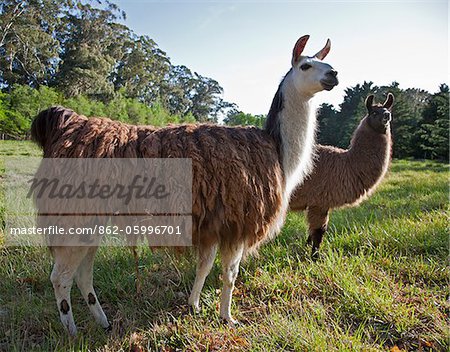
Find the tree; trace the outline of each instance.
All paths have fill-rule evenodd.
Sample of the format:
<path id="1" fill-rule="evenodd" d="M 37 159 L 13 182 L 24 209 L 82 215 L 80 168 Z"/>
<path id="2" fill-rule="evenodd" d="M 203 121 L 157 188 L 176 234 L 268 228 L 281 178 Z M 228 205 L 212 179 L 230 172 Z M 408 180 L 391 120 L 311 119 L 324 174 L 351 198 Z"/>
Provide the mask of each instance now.
<path id="1" fill-rule="evenodd" d="M 152 39 L 147 36 L 142 36 L 134 38 L 131 34 L 130 40 L 125 40 L 122 50 L 123 54 L 117 64 L 117 68 L 113 74 L 113 79 L 115 90 L 123 89 L 127 97 L 136 98 L 148 104 L 155 103 L 162 94 L 160 88 L 168 74 L 170 69 L 170 62 L 165 52 L 159 49 L 157 45 Z"/>
<path id="2" fill-rule="evenodd" d="M 63 98 L 61 94 L 57 92 L 54 88 L 50 88 L 45 86 L 41 86 L 37 89 L 24 85 L 14 85 L 11 90 L 9 96 L 9 104 L 10 108 L 21 115 L 31 124 L 32 119 L 42 110 L 47 108 L 53 105 L 57 105 L 63 103 Z"/>
<path id="3" fill-rule="evenodd" d="M 366 114 L 366 108 L 364 103 L 367 96 L 375 92 L 377 88 L 373 86 L 373 82 L 365 82 L 362 85 L 358 84 L 354 87 L 347 88 L 345 91 L 344 101 L 340 105 L 340 110 L 337 119 L 337 127 L 334 133 L 336 134 L 338 139 L 336 145 L 346 149 L 350 142 L 353 132 L 356 128 L 361 120 Z"/>
<path id="4" fill-rule="evenodd" d="M 30 120 L 28 119 L 22 114 L 11 107 L 11 99 L 10 95 L 0 92 L 0 133 L 3 134 L 7 134 L 7 135 L 18 139 L 24 137 L 29 129 L 30 125 Z"/>
<path id="5" fill-rule="evenodd" d="M 211 121 L 217 122 L 218 115 L 222 110 L 228 106 L 220 96 L 223 92 L 223 89 L 216 80 L 202 76 L 195 72 L 192 83 L 192 88 L 189 92 L 188 96 L 192 104 L 188 112 L 195 116 L 197 120 L 202 122 L 210 120 Z"/>
<path id="6" fill-rule="evenodd" d="M 356 86 L 347 88 L 345 91 L 344 101 L 339 105 L 339 110 L 336 110 L 332 105 L 326 104 L 321 105 L 318 112 L 318 141 L 322 144 L 337 146 L 343 148 L 347 148 L 350 142 L 351 136 L 362 118 L 366 115 L 365 100 L 368 95 L 377 91 L 378 87 L 373 86 L 373 82 L 364 82 L 362 85 L 358 84 Z"/>
<path id="7" fill-rule="evenodd" d="M 218 82 L 212 79 L 190 71 L 186 66 L 171 66 L 164 82 L 162 84 L 160 91 L 160 98 L 164 106 L 173 114 L 185 115 L 190 114 L 194 116 L 196 120 L 201 122 L 208 121 L 217 121 L 220 114 L 234 105 L 224 101 L 221 97 L 223 89 Z"/>
<path id="8" fill-rule="evenodd" d="M 448 161 L 449 159 L 449 89 L 448 85 L 442 83 L 438 93 L 434 94 L 429 98 L 428 103 L 422 114 L 423 122 L 421 126 L 420 133 L 421 147 L 424 152 L 424 157 L 429 157 L 433 159 L 442 159 Z"/>
<path id="9" fill-rule="evenodd" d="M 338 112 L 333 105 L 327 104 L 325 103 L 320 106 L 317 114 L 318 128 L 318 133 L 317 137 L 318 143 L 325 145 L 336 145 L 339 143 L 338 136 L 336 132 L 339 128 Z"/>
<path id="10" fill-rule="evenodd" d="M 160 89 L 160 98 L 164 106 L 173 114 L 177 114 L 184 115 L 188 113 L 192 105 L 192 101 L 190 99 L 191 90 L 193 89 L 193 76 L 190 70 L 185 65 L 179 65 L 175 66 L 171 66 L 167 75 Z"/>
<path id="11" fill-rule="evenodd" d="M 240 111 L 235 108 L 228 111 L 226 118 L 224 119 L 224 123 L 228 125 L 232 126 L 243 125 L 241 126 L 250 125 L 255 126 L 261 128 L 263 128 L 266 119 L 266 115 L 254 115 Z"/>
<path id="12" fill-rule="evenodd" d="M 60 8 L 69 4 L 65 1 L 40 0 L 36 1 L 3 0 L 0 7 L 0 84 L 10 87 L 15 84 L 26 84 L 36 87 L 42 84 L 48 84 L 55 70 L 56 64 L 55 60 L 58 56 L 59 44 L 54 35 L 60 19 Z"/>
<path id="13" fill-rule="evenodd" d="M 420 105 L 416 105 L 417 101 L 411 98 L 414 94 L 412 90 L 408 92 L 400 88 L 398 82 L 393 82 L 391 85 L 380 88 L 380 91 L 385 95 L 390 91 L 395 97 L 395 101 L 392 110 L 392 119 L 391 126 L 393 142 L 393 157 L 400 158 L 413 157 L 417 155 L 419 146 L 416 138 L 420 123 Z"/>
<path id="14" fill-rule="evenodd" d="M 115 54 L 117 53 L 116 47 L 122 43 L 117 43 L 117 39 L 121 37 L 117 35 L 117 28 L 122 28 L 114 22 L 117 18 L 116 14 L 109 6 L 105 9 L 95 8 L 88 4 L 78 4 L 77 11 L 68 11 L 64 19 L 64 28 L 60 34 L 60 41 L 63 47 L 59 72 L 56 83 L 60 90 L 68 97 L 72 97 L 82 94 L 105 101 L 111 98 L 114 90 L 110 77 L 116 62 Z"/>
<path id="15" fill-rule="evenodd" d="M 90 0 L 95 3 L 96 7 L 85 4 L 88 0 L 5 0 L 0 3 L 0 84 L 10 89 L 15 84 L 25 84 L 35 87 L 52 84 L 61 63 L 65 65 L 73 63 L 76 54 L 81 57 L 86 56 L 86 50 L 85 45 L 93 44 L 97 39 L 105 39 L 114 42 L 117 29 L 107 33 L 103 30 L 106 24 L 117 27 L 121 26 L 113 21 L 120 11 L 116 5 L 107 0 Z M 73 47 L 80 35 L 78 28 L 82 25 L 75 20 L 84 21 L 84 37 L 92 35 L 95 30 L 88 31 L 88 27 L 96 27 L 107 36 L 103 38 L 93 36 L 90 42 L 80 42 L 80 54 Z M 98 58 L 98 52 L 94 49 L 93 58 Z M 76 40 L 70 40 L 71 34 L 75 36 Z M 85 58 L 84 65 L 90 60 Z"/>

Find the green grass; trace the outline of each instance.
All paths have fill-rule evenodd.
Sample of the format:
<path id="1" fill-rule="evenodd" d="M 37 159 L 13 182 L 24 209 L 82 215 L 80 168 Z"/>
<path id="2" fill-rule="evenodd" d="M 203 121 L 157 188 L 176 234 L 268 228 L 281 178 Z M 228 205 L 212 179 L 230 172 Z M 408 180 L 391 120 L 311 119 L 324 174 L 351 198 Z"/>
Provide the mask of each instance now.
<path id="1" fill-rule="evenodd" d="M 179 256 L 167 251 L 142 249 L 140 253 L 140 272 L 143 279 L 141 294 L 136 294 L 134 264 L 130 251 L 120 248 L 101 248 L 96 259 L 95 284 L 104 309 L 113 325 L 112 334 L 106 334 L 93 321 L 76 286 L 72 290 L 73 309 L 80 336 L 70 341 L 60 323 L 49 278 L 52 263 L 47 248 L 0 247 L 0 350 L 101 350 L 106 351 L 147 349 L 168 351 L 183 350 L 201 351 L 228 350 L 272 351 L 277 350 L 316 351 L 386 351 L 395 347 L 410 351 L 447 351 L 449 347 L 448 315 L 449 311 L 448 224 L 448 165 L 433 162 L 394 161 L 389 173 L 377 192 L 359 207 L 339 210 L 332 213 L 329 230 L 321 247 L 321 258 L 316 262 L 309 261 L 309 249 L 305 244 L 306 223 L 302 214 L 290 214 L 282 233 L 273 241 L 263 246 L 258 257 L 249 258 L 242 266 L 234 295 L 233 312 L 242 324 L 234 329 L 224 326 L 219 319 L 220 266 L 217 262 L 203 290 L 201 314 L 190 313 L 186 302 L 195 273 L 193 255 Z M 29 142 L 0 142 L 0 155 L 39 155 L 39 151 Z"/>

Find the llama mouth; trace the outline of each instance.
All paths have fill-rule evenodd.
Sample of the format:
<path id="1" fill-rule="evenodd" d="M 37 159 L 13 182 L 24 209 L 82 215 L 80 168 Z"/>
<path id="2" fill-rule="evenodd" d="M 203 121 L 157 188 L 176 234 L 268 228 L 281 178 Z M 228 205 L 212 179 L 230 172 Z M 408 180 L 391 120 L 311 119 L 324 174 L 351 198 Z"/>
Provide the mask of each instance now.
<path id="1" fill-rule="evenodd" d="M 328 80 L 321 80 L 320 82 L 323 88 L 328 91 L 332 90 L 337 84 L 338 86 L 338 80 L 336 79 L 332 81 Z"/>

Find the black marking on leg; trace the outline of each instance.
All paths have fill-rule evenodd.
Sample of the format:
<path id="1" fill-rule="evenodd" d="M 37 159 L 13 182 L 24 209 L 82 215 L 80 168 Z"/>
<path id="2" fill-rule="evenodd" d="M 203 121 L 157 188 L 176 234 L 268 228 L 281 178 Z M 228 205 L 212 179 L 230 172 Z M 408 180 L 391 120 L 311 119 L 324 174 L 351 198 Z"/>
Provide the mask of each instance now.
<path id="1" fill-rule="evenodd" d="M 310 235 L 312 242 L 312 249 L 311 256 L 314 261 L 318 259 L 319 252 L 319 248 L 322 241 L 323 235 L 326 231 L 327 230 L 327 226 L 326 224 L 321 227 L 322 228 L 315 229 L 311 231 Z"/>
<path id="2" fill-rule="evenodd" d="M 89 293 L 88 296 L 88 304 L 92 305 L 96 304 L 96 299 L 93 293 Z"/>
<path id="3" fill-rule="evenodd" d="M 63 299 L 60 304 L 60 311 L 64 314 L 68 314 L 69 310 L 70 312 L 70 307 L 68 303 L 65 299 Z"/>

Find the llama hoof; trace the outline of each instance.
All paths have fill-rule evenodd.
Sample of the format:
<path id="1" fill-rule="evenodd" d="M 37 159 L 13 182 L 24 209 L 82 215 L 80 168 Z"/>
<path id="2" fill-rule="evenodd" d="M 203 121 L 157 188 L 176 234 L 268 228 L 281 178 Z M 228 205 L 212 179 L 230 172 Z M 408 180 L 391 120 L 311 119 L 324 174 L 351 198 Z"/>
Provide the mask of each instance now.
<path id="1" fill-rule="evenodd" d="M 190 311 L 194 313 L 199 313 L 200 311 L 200 304 L 199 295 L 196 295 L 193 293 L 192 292 L 188 300 L 188 303 Z"/>
<path id="2" fill-rule="evenodd" d="M 317 249 L 313 249 L 313 250 L 311 254 L 311 259 L 314 263 L 315 262 L 319 259 L 319 251 Z"/>
<path id="3" fill-rule="evenodd" d="M 73 320 L 73 317 L 71 320 L 71 316 L 66 315 L 62 315 L 61 318 L 61 320 L 66 329 L 66 330 L 71 338 L 75 338 L 77 335 L 77 328 Z"/>
<path id="4" fill-rule="evenodd" d="M 112 332 L 112 325 L 110 324 L 108 324 L 108 326 L 104 328 L 105 332 L 110 333 Z"/>
<path id="5" fill-rule="evenodd" d="M 192 314 L 196 314 L 200 313 L 201 310 L 199 305 L 189 305 L 189 310 Z"/>
<path id="6" fill-rule="evenodd" d="M 236 327 L 240 325 L 239 321 L 231 317 L 226 318 L 222 317 L 222 322 L 227 325 L 231 327 Z"/>
<path id="7" fill-rule="evenodd" d="M 67 330 L 71 339 L 73 339 L 77 337 L 77 331 L 76 327 L 68 327 Z"/>

